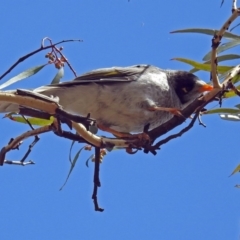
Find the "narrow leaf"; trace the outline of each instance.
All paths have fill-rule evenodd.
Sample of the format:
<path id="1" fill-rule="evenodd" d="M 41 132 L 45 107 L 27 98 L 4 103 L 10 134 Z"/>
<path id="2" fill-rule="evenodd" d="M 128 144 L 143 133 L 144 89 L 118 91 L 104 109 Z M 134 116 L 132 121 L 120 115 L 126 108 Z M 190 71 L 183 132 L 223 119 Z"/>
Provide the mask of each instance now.
<path id="1" fill-rule="evenodd" d="M 85 163 L 87 167 L 89 167 L 88 165 L 90 158 L 91 160 L 94 156 L 94 155 L 93 153 L 86 161 Z"/>
<path id="2" fill-rule="evenodd" d="M 234 114 L 236 115 L 228 114 L 220 114 L 220 118 L 223 120 L 232 121 L 240 121 L 240 115 Z"/>
<path id="3" fill-rule="evenodd" d="M 218 63 L 224 61 L 238 59 L 240 58 L 240 55 L 236 54 L 228 54 L 220 56 L 217 57 L 218 61 Z M 194 73 L 200 70 L 196 68 L 192 68 L 194 69 L 189 70 L 189 72 Z M 210 64 L 210 61 L 206 61 L 201 64 Z"/>
<path id="4" fill-rule="evenodd" d="M 71 153 L 73 146 L 75 142 L 76 141 L 72 141 L 72 143 L 70 147 L 69 154 L 69 160 L 72 165 Z"/>
<path id="5" fill-rule="evenodd" d="M 29 77 L 35 74 L 41 70 L 41 69 L 47 65 L 48 64 L 44 64 L 44 65 L 34 67 L 27 70 L 10 79 L 6 82 L 1 85 L 0 84 L 0 89 L 2 89 L 12 84 Z"/>
<path id="6" fill-rule="evenodd" d="M 236 40 L 222 44 L 217 50 L 217 53 L 220 53 L 236 46 L 240 45 L 240 40 Z M 213 51 L 208 52 L 204 57 L 203 60 L 206 61 L 210 60 L 211 58 L 211 52 Z"/>
<path id="7" fill-rule="evenodd" d="M 230 31 L 230 32 L 236 28 L 240 25 L 240 23 L 238 23 L 238 24 L 231 28 Z"/>
<path id="8" fill-rule="evenodd" d="M 209 111 L 204 111 L 203 114 L 212 114 L 219 113 L 217 114 L 221 113 L 234 114 L 240 114 L 240 110 L 239 109 L 227 108 L 216 108 L 218 109 L 207 110 Z"/>
<path id="9" fill-rule="evenodd" d="M 190 59 L 182 58 L 174 58 L 171 60 L 176 60 L 182 62 L 183 62 L 201 70 L 210 72 L 211 70 L 211 66 L 210 64 L 206 64 L 197 62 Z M 224 72 L 228 71 L 234 67 L 230 66 L 218 66 L 217 68 L 219 73 L 226 73 Z"/>
<path id="10" fill-rule="evenodd" d="M 83 146 L 77 153 L 75 156 L 71 165 L 71 167 L 69 171 L 68 175 L 63 185 L 60 189 L 60 192 L 66 184 L 71 174 L 72 170 L 73 170 L 78 159 L 81 152 L 84 148 Z"/>
<path id="11" fill-rule="evenodd" d="M 239 164 L 230 175 L 229 177 L 240 171 L 240 164 Z"/>
<path id="12" fill-rule="evenodd" d="M 44 126 L 46 126 L 52 124 L 54 120 L 54 117 L 51 116 L 49 120 L 45 119 L 35 118 L 30 118 L 32 117 L 27 118 L 27 119 L 31 125 Z M 5 115 L 5 118 L 9 118 L 11 120 L 21 123 L 28 124 L 28 122 L 21 116 L 15 116 L 15 114 L 10 113 Z"/>
<path id="13" fill-rule="evenodd" d="M 221 8 L 224 2 L 224 0 L 222 0 L 220 7 Z"/>
<path id="14" fill-rule="evenodd" d="M 51 83 L 52 84 L 57 84 L 61 81 L 60 80 L 64 75 L 64 69 L 62 66 L 58 71 Z"/>
<path id="15" fill-rule="evenodd" d="M 187 29 L 184 29 L 176 30 L 169 33 L 197 33 L 209 35 L 213 36 L 217 31 L 213 29 L 199 28 L 191 28 Z M 223 36 L 224 38 L 233 39 L 240 39 L 240 36 L 234 34 L 229 32 L 225 32 L 224 36 Z"/>

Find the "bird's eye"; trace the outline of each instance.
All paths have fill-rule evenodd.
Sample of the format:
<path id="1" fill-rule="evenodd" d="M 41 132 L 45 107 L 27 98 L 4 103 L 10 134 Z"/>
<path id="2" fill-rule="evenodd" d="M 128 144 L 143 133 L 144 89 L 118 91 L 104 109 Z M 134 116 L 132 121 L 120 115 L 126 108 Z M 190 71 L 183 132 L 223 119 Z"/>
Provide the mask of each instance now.
<path id="1" fill-rule="evenodd" d="M 183 87 L 185 88 L 182 88 L 182 90 L 185 94 L 189 92 L 188 91 L 187 88 Z"/>

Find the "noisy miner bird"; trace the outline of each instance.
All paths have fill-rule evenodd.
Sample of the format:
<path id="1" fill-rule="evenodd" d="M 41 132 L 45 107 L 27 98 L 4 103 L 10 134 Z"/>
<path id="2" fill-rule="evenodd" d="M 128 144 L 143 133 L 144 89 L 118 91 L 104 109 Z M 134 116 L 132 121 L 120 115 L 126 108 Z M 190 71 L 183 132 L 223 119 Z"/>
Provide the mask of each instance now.
<path id="1" fill-rule="evenodd" d="M 56 84 L 43 86 L 32 91 L 49 96 L 58 97 L 60 105 L 62 105 L 63 109 L 69 112 L 83 116 L 90 114 L 91 118 L 95 119 L 99 128 L 115 134 L 122 132 L 129 133 L 139 133 L 143 131 L 145 125 L 150 124 L 150 130 L 164 123 L 175 115 L 181 115 L 180 110 L 184 108 L 204 92 L 212 90 L 214 88 L 207 84 L 191 73 L 183 71 L 169 70 L 164 70 L 151 65 L 133 65 L 135 66 L 105 68 L 94 70 L 86 73 L 78 77 L 72 81 Z M 5 102 L 0 102 L 0 112 L 10 112 L 18 110 L 18 105 Z"/>

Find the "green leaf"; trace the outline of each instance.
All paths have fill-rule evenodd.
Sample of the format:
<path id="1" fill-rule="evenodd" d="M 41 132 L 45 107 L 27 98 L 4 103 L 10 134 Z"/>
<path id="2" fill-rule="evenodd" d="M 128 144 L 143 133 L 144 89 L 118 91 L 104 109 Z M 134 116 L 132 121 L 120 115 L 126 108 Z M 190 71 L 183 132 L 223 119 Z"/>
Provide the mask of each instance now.
<path id="1" fill-rule="evenodd" d="M 52 84 L 57 84 L 61 81 L 60 80 L 64 75 L 64 69 L 62 66 L 58 71 L 51 83 Z"/>
<path id="2" fill-rule="evenodd" d="M 60 192 L 66 184 L 71 174 L 72 170 L 73 170 L 78 159 L 81 152 L 84 148 L 83 146 L 77 153 L 74 158 L 71 164 L 71 168 L 70 169 L 67 177 L 63 185 L 60 189 Z"/>
<path id="3" fill-rule="evenodd" d="M 44 65 L 34 67 L 27 70 L 10 79 L 6 82 L 1 85 L 0 84 L 0 89 L 2 89 L 12 84 L 29 77 L 35 74 L 41 70 L 41 69 L 47 65 L 48 64 L 44 64 Z"/>
<path id="4" fill-rule="evenodd" d="M 217 31 L 213 29 L 199 28 L 191 28 L 187 29 L 184 29 L 176 30 L 169 33 L 197 33 L 209 35 L 213 36 Z M 223 36 L 224 38 L 233 39 L 240 39 L 240 36 L 234 34 L 229 32 L 225 32 L 224 36 Z"/>
<path id="5" fill-rule="evenodd" d="M 240 25 L 240 23 L 237 24 L 230 29 L 230 32 L 236 28 Z"/>
<path id="6" fill-rule="evenodd" d="M 72 165 L 71 153 L 73 146 L 75 142 L 76 141 L 72 141 L 72 143 L 70 147 L 69 154 L 69 160 Z"/>
<path id="7" fill-rule="evenodd" d="M 240 40 L 236 40 L 222 44 L 219 48 L 218 46 L 217 53 L 220 53 L 236 46 L 240 45 Z M 211 55 L 212 51 L 208 52 L 204 57 L 203 60 L 206 61 L 210 60 L 211 59 Z"/>
<path id="8" fill-rule="evenodd" d="M 220 62 L 230 60 L 239 59 L 240 57 L 240 55 L 236 54 L 224 54 L 226 55 L 222 55 L 217 57 L 219 63 Z"/>
<path id="9" fill-rule="evenodd" d="M 85 163 L 87 167 L 89 167 L 88 165 L 90 158 L 91 160 L 94 156 L 94 155 L 93 153 L 86 161 Z"/>
<path id="10" fill-rule="evenodd" d="M 239 164 L 230 175 L 229 177 L 235 174 L 235 173 L 240 172 L 240 164 Z"/>
<path id="11" fill-rule="evenodd" d="M 203 112 L 203 114 L 214 114 L 219 113 L 217 114 L 221 113 L 234 114 L 240 114 L 240 110 L 239 109 L 227 108 L 218 108 L 216 109 L 208 110 Z"/>
<path id="12" fill-rule="evenodd" d="M 171 60 L 176 60 L 182 62 L 183 62 L 192 66 L 200 70 L 206 71 L 210 72 L 211 70 L 211 66 L 210 64 L 206 64 L 197 62 L 190 59 L 182 58 L 174 58 Z M 219 73 L 226 73 L 224 72 L 228 71 L 234 67 L 230 66 L 218 66 L 217 68 Z"/>
<path id="13" fill-rule="evenodd" d="M 220 114 L 220 118 L 223 120 L 232 121 L 236 121 L 234 122 L 239 121 L 240 121 L 240 117 L 239 114 Z"/>
<path id="14" fill-rule="evenodd" d="M 240 58 L 240 55 L 236 54 L 225 54 L 227 55 L 218 56 L 218 63 L 224 61 L 238 59 Z M 189 70 L 189 72 L 194 73 L 200 70 L 196 68 L 191 68 L 193 69 Z M 210 61 L 206 61 L 201 64 L 210 64 Z"/>
<path id="15" fill-rule="evenodd" d="M 28 121 L 28 123 L 22 116 L 17 115 L 14 113 L 9 113 L 4 116 L 5 118 L 9 118 L 11 120 L 21 123 L 28 124 L 29 121 L 30 124 L 33 125 L 42 126 L 46 126 L 52 124 L 54 120 L 54 118 L 52 115 L 48 121 L 48 119 L 34 118 L 30 118 L 32 117 L 27 118 Z"/>

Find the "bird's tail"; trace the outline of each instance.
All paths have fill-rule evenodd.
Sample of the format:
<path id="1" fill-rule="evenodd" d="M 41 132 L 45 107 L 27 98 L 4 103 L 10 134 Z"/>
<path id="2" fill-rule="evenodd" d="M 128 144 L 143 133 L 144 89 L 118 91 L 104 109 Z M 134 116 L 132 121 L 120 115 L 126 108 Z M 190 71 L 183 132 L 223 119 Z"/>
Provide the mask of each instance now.
<path id="1" fill-rule="evenodd" d="M 0 101 L 0 113 L 15 112 L 17 112 L 19 108 L 19 105 L 17 104 L 10 103 L 8 102 Z M 12 92 L 16 92 L 14 91 L 6 91 L 10 93 Z"/>
<path id="2" fill-rule="evenodd" d="M 0 113 L 17 112 L 19 111 L 19 107 L 21 107 L 17 104 L 16 104 L 8 102 L 0 101 Z M 51 95 L 52 91 L 53 89 L 53 94 L 55 89 L 54 87 L 50 88 L 45 86 L 41 87 L 40 87 L 30 91 L 34 92 L 32 93 L 46 95 L 48 96 Z M 14 93 L 17 91 L 15 90 L 10 90 L 8 91 L 4 91 L 10 93 Z M 54 97 L 54 98 L 52 96 L 50 97 L 56 100 L 57 103 L 59 101 L 58 97 Z"/>
<path id="3" fill-rule="evenodd" d="M 0 100 L 0 113 L 15 112 L 17 112 L 19 109 L 19 105 L 7 102 L 1 102 Z"/>

